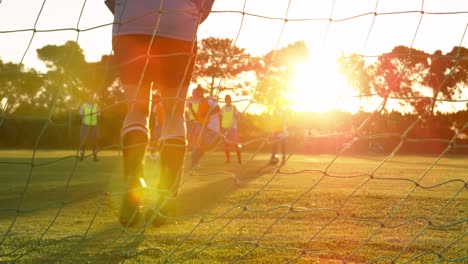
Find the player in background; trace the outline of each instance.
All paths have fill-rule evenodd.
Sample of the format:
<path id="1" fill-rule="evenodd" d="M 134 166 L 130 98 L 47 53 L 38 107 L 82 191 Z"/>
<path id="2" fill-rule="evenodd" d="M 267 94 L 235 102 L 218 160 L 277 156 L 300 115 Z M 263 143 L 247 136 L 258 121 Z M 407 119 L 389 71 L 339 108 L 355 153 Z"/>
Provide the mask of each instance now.
<path id="1" fill-rule="evenodd" d="M 275 107 L 271 113 L 271 141 L 272 147 L 271 152 L 271 156 L 269 160 L 269 164 L 276 164 L 280 161 L 277 155 L 279 149 L 282 159 L 281 164 L 284 165 L 286 160 L 286 149 L 288 133 L 287 126 L 287 111 L 284 106 L 280 104 Z"/>
<path id="2" fill-rule="evenodd" d="M 161 99 L 165 109 L 164 122 L 161 133 L 160 144 L 160 159 L 161 169 L 158 173 L 159 179 L 157 205 L 162 210 L 168 199 L 177 195 L 184 159 L 186 144 L 186 131 L 184 117 L 185 101 L 197 52 L 197 34 L 198 26 L 209 16 L 214 0 L 140 0 L 136 1 L 118 0 L 106 0 L 107 5 L 114 15 L 113 32 L 113 38 L 112 42 L 117 72 L 128 102 L 128 109 L 122 126 L 121 133 L 123 152 L 124 179 L 126 187 L 126 192 L 122 200 L 119 221 L 124 225 L 132 225 L 137 223 L 140 209 L 141 189 L 140 181 L 143 177 L 144 157 L 149 138 L 149 130 L 150 98 L 152 83 L 156 84 L 161 94 Z"/>
<path id="3" fill-rule="evenodd" d="M 99 127 L 98 126 L 99 118 L 101 113 L 99 107 L 97 103 L 98 99 L 97 95 L 93 95 L 92 99 L 84 103 L 80 107 L 79 112 L 82 120 L 81 124 L 80 133 L 80 161 L 84 160 L 86 146 L 88 142 L 89 142 L 93 149 L 93 159 L 95 162 L 99 161 L 97 156 L 98 148 Z"/>
<path id="4" fill-rule="evenodd" d="M 156 160 L 158 157 L 157 151 L 159 147 L 159 140 L 161 136 L 162 127 L 165 113 L 164 112 L 164 108 L 162 103 L 160 94 L 156 93 L 153 97 L 152 102 L 152 108 L 153 124 L 151 131 L 151 138 L 149 146 L 150 156 L 151 160 Z"/>
<path id="5" fill-rule="evenodd" d="M 203 95 L 200 96 L 196 91 L 198 91 L 197 88 L 203 89 L 198 85 L 192 92 L 191 98 L 187 101 L 186 106 L 186 119 L 187 133 L 187 137 L 188 145 L 189 149 L 192 149 L 196 142 L 197 138 L 200 133 L 201 126 L 197 119 L 197 115 L 198 109 L 200 103 L 203 99 Z"/>
<path id="6" fill-rule="evenodd" d="M 224 138 L 225 163 L 230 163 L 230 151 L 232 150 L 236 152 L 237 156 L 237 160 L 240 165 L 242 163 L 241 152 L 241 146 L 239 145 L 238 126 L 238 121 L 239 113 L 235 105 L 232 104 L 232 100 L 230 95 L 225 95 L 225 105 L 221 109 L 220 113 L 221 125 L 221 132 Z"/>
<path id="7" fill-rule="evenodd" d="M 210 149 L 216 145 L 219 140 L 220 132 L 220 121 L 219 116 L 220 108 L 217 101 L 211 95 L 205 98 L 204 93 L 205 93 L 204 89 L 199 85 L 194 91 L 194 95 L 202 99 L 200 102 L 197 113 L 197 119 L 200 124 L 201 128 L 194 147 L 192 153 L 192 163 L 191 167 L 194 171 L 200 169 L 200 161 L 204 154 Z"/>

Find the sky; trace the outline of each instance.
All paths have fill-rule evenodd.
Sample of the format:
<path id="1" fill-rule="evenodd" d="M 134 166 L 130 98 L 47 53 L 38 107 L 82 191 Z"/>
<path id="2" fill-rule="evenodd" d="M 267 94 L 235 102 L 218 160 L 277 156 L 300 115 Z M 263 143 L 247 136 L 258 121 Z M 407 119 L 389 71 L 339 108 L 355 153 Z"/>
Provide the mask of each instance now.
<path id="1" fill-rule="evenodd" d="M 369 55 L 376 55 L 389 51 L 396 45 L 410 46 L 430 52 L 439 49 L 446 52 L 459 45 L 468 46 L 468 36 L 464 36 L 468 22 L 468 2 L 461 0 L 428 0 L 424 1 L 408 0 L 322 0 L 318 1 L 306 0 L 217 0 L 214 5 L 213 12 L 199 30 L 199 39 L 211 36 L 234 39 L 237 46 L 244 48 L 253 55 L 263 55 L 272 49 L 281 47 L 298 40 L 303 40 L 314 50 L 325 51 L 333 54 L 342 51 L 346 53 L 356 52 Z M 85 52 L 88 61 L 98 61 L 101 55 L 111 53 L 111 28 L 112 16 L 101 0 L 0 0 L 0 58 L 4 61 L 23 62 L 27 65 L 35 65 L 36 49 L 49 44 L 61 45 L 68 40 L 76 40 Z M 401 14 L 390 14 L 398 11 Z M 425 11 L 423 16 L 420 11 Z"/>
<path id="2" fill-rule="evenodd" d="M 415 48 L 431 53 L 438 49 L 445 53 L 457 45 L 468 47 L 468 1 L 462 0 L 301 0 L 217 0 L 214 5 L 212 15 L 199 27 L 199 40 L 207 37 L 232 38 L 237 46 L 254 56 L 261 56 L 274 49 L 280 48 L 296 41 L 305 41 L 312 54 L 312 59 L 335 58 L 341 51 L 346 54 L 357 53 L 365 55 L 374 56 L 391 51 L 394 46 L 401 45 Z M 77 41 L 84 51 L 87 61 L 99 61 L 102 55 L 111 53 L 111 31 L 112 15 L 101 0 L 0 0 L 0 59 L 6 62 L 22 62 L 27 67 L 32 67 L 44 71 L 44 65 L 37 60 L 36 50 L 46 45 L 61 45 L 70 40 Z"/>

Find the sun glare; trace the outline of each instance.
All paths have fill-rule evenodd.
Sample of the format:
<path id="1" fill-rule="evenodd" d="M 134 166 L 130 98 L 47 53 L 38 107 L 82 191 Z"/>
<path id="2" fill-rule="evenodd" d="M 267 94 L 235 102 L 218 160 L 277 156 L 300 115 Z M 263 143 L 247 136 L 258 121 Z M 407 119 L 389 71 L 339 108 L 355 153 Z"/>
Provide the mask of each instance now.
<path id="1" fill-rule="evenodd" d="M 349 104 L 345 105 L 341 104 L 338 105 L 341 96 L 349 89 L 347 83 L 346 77 L 338 72 L 337 67 L 336 60 L 331 57 L 317 57 L 311 57 L 307 63 L 297 65 L 295 78 L 292 80 L 291 95 L 294 101 L 293 108 L 295 111 L 306 112 L 322 112 L 336 108 L 347 111 L 355 111 L 353 106 Z"/>

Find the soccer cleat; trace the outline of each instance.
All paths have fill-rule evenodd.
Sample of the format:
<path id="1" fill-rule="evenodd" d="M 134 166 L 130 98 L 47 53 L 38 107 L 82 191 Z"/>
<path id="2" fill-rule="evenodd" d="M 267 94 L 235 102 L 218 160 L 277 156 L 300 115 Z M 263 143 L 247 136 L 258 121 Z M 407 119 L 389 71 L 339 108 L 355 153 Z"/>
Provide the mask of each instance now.
<path id="1" fill-rule="evenodd" d="M 191 169 L 196 171 L 199 170 L 200 170 L 201 166 L 199 163 L 197 163 L 191 166 L 193 167 Z"/>
<path id="2" fill-rule="evenodd" d="M 146 222 L 150 224 L 154 227 L 159 227 L 165 224 L 166 223 L 166 219 L 163 215 L 162 217 L 163 213 L 160 210 L 150 209 L 145 213 L 145 218 Z"/>
<path id="3" fill-rule="evenodd" d="M 130 227 L 134 226 L 140 222 L 141 214 L 141 209 L 139 205 L 139 199 L 138 195 L 135 195 L 131 193 L 130 193 L 123 197 L 120 209 L 120 212 L 119 221 L 123 226 Z"/>
<path id="4" fill-rule="evenodd" d="M 148 223 L 150 224 L 154 227 L 158 227 L 166 223 L 167 221 L 167 205 L 168 201 L 166 199 L 167 195 L 161 195 L 157 201 L 156 204 L 155 208 L 152 208 L 148 209 L 145 213 L 145 220 L 148 225 Z"/>
<path id="5" fill-rule="evenodd" d="M 159 157 L 160 156 L 156 153 L 152 153 L 150 156 L 150 159 L 153 160 L 153 161 L 158 159 Z"/>
<path id="6" fill-rule="evenodd" d="M 279 158 L 275 155 L 276 156 L 272 156 L 269 161 L 269 164 L 274 165 L 275 165 L 279 162 Z"/>

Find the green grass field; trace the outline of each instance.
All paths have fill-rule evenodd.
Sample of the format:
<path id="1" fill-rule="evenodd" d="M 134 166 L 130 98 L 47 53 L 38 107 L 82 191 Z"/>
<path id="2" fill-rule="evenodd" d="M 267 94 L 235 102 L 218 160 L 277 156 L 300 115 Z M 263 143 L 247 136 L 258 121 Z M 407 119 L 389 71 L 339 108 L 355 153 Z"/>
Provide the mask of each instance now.
<path id="1" fill-rule="evenodd" d="M 179 197 L 169 203 L 168 223 L 158 228 L 144 224 L 131 228 L 123 228 L 117 221 L 120 196 L 122 191 L 121 158 L 116 151 L 100 152 L 100 162 L 94 163 L 90 157 L 79 163 L 73 151 L 29 151 L 0 151 L 0 262 L 39 263 L 319 263 L 468 263 L 468 156 L 454 156 L 439 158 L 435 156 L 392 156 L 379 155 L 338 157 L 331 155 L 292 155 L 280 170 L 265 166 L 268 154 L 244 153 L 245 161 L 243 165 L 223 163 L 222 153 L 210 153 L 203 159 L 201 171 L 185 173 Z M 146 170 L 145 208 L 150 206 L 156 194 L 155 185 L 157 179 L 153 172 L 157 163 L 148 159 Z"/>

